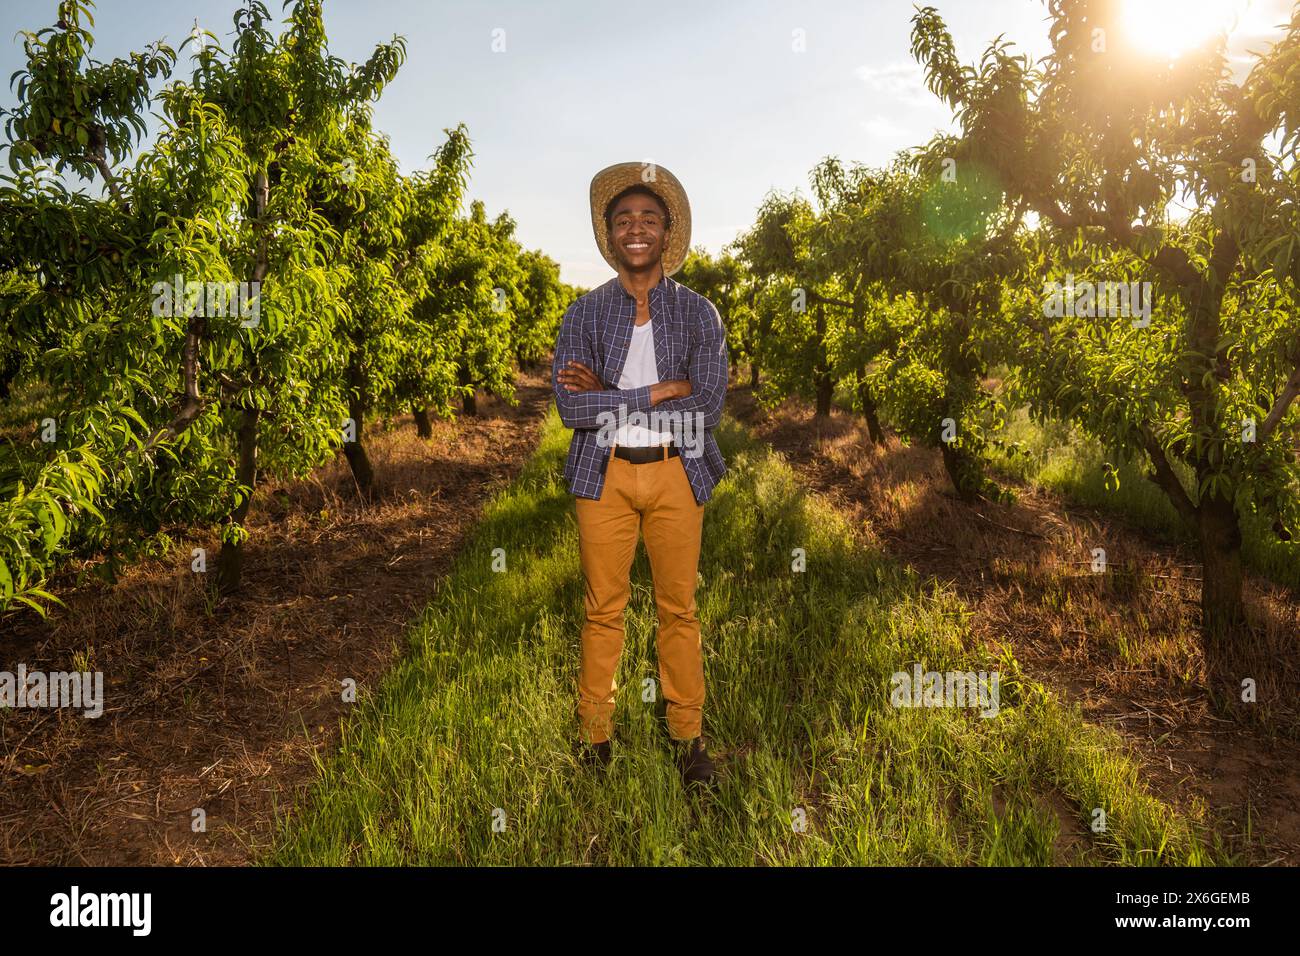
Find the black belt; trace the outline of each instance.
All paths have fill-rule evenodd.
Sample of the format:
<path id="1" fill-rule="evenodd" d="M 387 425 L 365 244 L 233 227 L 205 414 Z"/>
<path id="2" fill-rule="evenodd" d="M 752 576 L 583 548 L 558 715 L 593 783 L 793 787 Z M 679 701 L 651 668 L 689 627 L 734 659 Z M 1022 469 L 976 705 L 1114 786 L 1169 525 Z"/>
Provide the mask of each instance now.
<path id="1" fill-rule="evenodd" d="M 663 460 L 680 455 L 680 448 L 675 445 L 627 446 L 616 446 L 613 451 L 614 456 L 627 460 L 632 463 L 639 464 Z"/>

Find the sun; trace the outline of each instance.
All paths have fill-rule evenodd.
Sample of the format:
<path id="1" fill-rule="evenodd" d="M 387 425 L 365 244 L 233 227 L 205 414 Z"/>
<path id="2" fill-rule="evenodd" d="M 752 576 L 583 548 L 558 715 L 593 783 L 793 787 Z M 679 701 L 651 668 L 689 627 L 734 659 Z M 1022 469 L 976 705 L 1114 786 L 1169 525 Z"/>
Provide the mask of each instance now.
<path id="1" fill-rule="evenodd" d="M 1122 18 L 1123 27 L 1130 42 L 1159 56 L 1172 60 L 1197 47 L 1218 34 L 1230 32 L 1238 26 L 1249 5 L 1249 0 L 1125 0 Z"/>

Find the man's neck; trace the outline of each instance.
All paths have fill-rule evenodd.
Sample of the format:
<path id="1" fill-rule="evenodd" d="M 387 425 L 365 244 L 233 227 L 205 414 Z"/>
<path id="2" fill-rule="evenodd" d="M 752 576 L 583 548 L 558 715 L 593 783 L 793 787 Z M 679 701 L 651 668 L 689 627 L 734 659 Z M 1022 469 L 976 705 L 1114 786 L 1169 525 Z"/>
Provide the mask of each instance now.
<path id="1" fill-rule="evenodd" d="M 619 267 L 618 274 L 623 286 L 638 302 L 647 301 L 650 289 L 657 285 L 663 279 L 662 263 L 656 263 L 652 269 L 633 272 L 628 270 L 624 267 Z"/>

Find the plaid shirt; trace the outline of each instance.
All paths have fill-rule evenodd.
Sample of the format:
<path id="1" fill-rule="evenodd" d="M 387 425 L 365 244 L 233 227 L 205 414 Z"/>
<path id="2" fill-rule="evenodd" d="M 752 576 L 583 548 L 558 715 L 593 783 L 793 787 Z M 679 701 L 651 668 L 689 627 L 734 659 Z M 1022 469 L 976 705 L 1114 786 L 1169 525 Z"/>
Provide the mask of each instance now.
<path id="1" fill-rule="evenodd" d="M 725 335 L 717 309 L 708 299 L 666 276 L 648 293 L 658 380 L 690 379 L 693 394 L 650 405 L 650 385 L 629 389 L 616 388 L 628 354 L 636 316 L 636 302 L 617 276 L 577 299 L 564 315 L 553 360 L 552 387 L 562 422 L 574 431 L 563 473 L 569 492 L 579 497 L 600 499 L 611 450 L 608 442 L 598 441 L 598 433 L 611 415 L 660 412 L 696 413 L 695 440 L 702 441 L 703 453 L 693 455 L 684 447 L 681 458 L 697 503 L 704 504 L 727 469 L 712 432 L 720 420 L 729 376 Z M 570 393 L 556 377 L 571 360 L 585 364 L 601 381 L 605 389 Z"/>

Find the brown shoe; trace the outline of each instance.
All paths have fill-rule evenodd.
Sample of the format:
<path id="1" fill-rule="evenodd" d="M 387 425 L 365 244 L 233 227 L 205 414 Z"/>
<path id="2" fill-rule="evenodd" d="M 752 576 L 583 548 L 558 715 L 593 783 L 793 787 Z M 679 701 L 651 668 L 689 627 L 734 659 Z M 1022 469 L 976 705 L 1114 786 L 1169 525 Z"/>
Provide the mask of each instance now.
<path id="1" fill-rule="evenodd" d="M 677 749 L 677 763 L 682 776 L 684 785 L 688 787 L 693 784 L 709 788 L 714 784 L 716 766 L 703 744 L 701 736 L 686 741 L 674 740 L 674 745 Z"/>
<path id="2" fill-rule="evenodd" d="M 604 767 L 608 766 L 612 758 L 612 749 L 610 741 L 606 741 L 595 744 L 589 744 L 584 741 L 578 740 L 578 755 L 580 762 L 586 766 L 597 766 Z"/>

